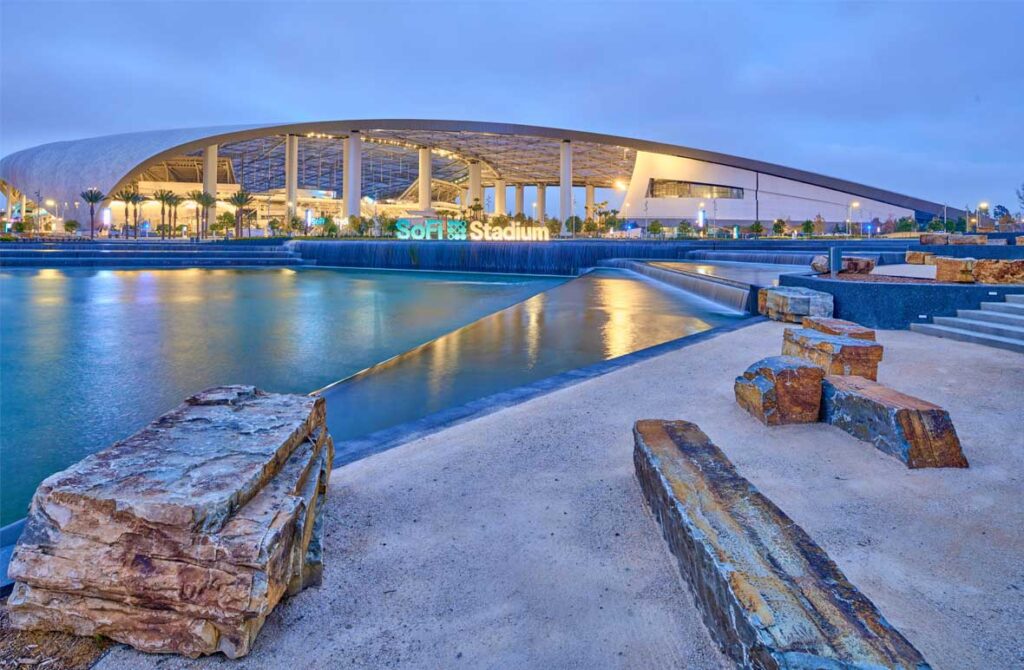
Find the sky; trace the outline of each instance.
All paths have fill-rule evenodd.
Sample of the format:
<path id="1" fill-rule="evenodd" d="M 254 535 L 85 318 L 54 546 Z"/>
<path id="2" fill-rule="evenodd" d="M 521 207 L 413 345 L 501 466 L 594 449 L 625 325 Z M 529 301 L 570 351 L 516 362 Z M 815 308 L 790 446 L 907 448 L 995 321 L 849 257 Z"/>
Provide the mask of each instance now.
<path id="1" fill-rule="evenodd" d="M 0 155 L 46 142 L 147 129 L 358 118 L 447 118 L 543 125 L 662 141 L 768 161 L 846 179 L 960 207 L 984 201 L 1020 210 L 1015 191 L 1024 181 L 1024 3 L 605 3 L 571 2 L 516 3 L 168 2 L 63 2 L 0 0 Z"/>

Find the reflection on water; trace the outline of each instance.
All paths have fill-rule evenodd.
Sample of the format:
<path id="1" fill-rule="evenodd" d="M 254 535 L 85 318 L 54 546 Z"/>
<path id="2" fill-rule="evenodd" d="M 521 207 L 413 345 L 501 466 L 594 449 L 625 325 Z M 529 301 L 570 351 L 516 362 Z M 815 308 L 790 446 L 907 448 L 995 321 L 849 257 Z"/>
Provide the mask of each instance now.
<path id="1" fill-rule="evenodd" d="M 560 373 L 633 352 L 743 318 L 742 314 L 689 294 L 621 271 L 601 270 L 568 282 L 446 335 L 424 347 L 394 359 L 327 390 L 329 428 L 337 441 L 355 438 L 448 408 Z"/>
<path id="2" fill-rule="evenodd" d="M 44 477 L 129 434 L 196 391 L 215 384 L 248 383 L 273 391 L 309 392 L 564 281 L 560 279 L 516 276 L 310 269 L 226 270 L 42 270 L 0 270 L 0 525 L 23 516 L 32 491 Z"/>

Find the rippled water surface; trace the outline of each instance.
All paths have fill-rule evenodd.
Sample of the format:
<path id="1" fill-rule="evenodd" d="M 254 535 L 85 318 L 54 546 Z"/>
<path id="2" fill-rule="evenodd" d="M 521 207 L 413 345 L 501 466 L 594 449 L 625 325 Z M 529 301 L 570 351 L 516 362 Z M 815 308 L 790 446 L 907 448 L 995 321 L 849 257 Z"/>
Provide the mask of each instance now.
<path id="1" fill-rule="evenodd" d="M 0 526 L 21 517 L 36 485 L 46 476 L 131 433 L 199 389 L 217 384 L 244 383 L 275 391 L 310 392 L 565 281 L 559 278 L 496 275 L 319 269 L 229 270 L 43 270 L 0 270 Z"/>

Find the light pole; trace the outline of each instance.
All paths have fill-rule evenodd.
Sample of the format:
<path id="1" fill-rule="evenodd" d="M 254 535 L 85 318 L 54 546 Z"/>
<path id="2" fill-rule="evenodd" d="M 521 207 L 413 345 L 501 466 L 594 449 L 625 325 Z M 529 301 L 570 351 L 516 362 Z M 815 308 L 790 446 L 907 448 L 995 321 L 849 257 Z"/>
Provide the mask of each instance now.
<path id="1" fill-rule="evenodd" d="M 982 213 L 983 211 L 987 212 L 989 208 L 989 203 L 986 201 L 981 201 L 978 205 L 978 210 L 977 223 L 975 229 L 975 233 L 980 226 L 982 219 Z"/>
<path id="2" fill-rule="evenodd" d="M 853 210 L 860 207 L 860 203 L 857 201 L 851 201 L 848 206 L 848 217 L 847 221 L 848 229 L 847 234 L 849 238 L 852 231 L 853 215 Z M 859 228 L 859 233 L 862 232 Z"/>

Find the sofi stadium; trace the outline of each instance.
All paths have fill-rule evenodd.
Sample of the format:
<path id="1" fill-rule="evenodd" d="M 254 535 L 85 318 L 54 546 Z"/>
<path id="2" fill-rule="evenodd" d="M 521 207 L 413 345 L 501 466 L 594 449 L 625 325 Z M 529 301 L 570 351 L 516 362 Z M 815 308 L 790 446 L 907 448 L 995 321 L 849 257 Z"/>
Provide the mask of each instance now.
<path id="1" fill-rule="evenodd" d="M 116 205 L 115 195 L 129 189 L 148 197 L 162 191 L 181 195 L 187 208 L 196 206 L 188 197 L 202 191 L 215 198 L 214 214 L 234 211 L 229 199 L 240 190 L 253 194 L 250 229 L 264 235 L 268 222 L 301 218 L 313 225 L 327 217 L 344 222 L 353 216 L 430 217 L 445 211 L 473 215 L 518 215 L 535 221 L 556 216 L 563 223 L 571 217 L 594 218 L 602 208 L 617 208 L 618 218 L 644 227 L 656 219 L 667 227 L 686 219 L 700 232 L 727 227 L 742 229 L 758 221 L 817 222 L 828 231 L 846 223 L 861 224 L 910 217 L 925 221 L 961 213 L 933 202 L 861 184 L 760 161 L 664 143 L 546 127 L 447 120 L 346 120 L 305 123 L 149 131 L 51 143 L 13 153 L 0 161 L 0 185 L 6 198 L 6 221 L 74 218 L 87 223 L 79 193 L 92 187 L 107 195 L 99 207 L 98 227 L 123 225 L 127 210 Z M 158 220 L 161 205 L 150 198 L 140 205 L 143 224 Z"/>

